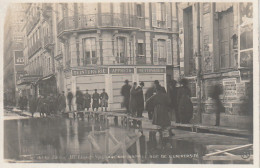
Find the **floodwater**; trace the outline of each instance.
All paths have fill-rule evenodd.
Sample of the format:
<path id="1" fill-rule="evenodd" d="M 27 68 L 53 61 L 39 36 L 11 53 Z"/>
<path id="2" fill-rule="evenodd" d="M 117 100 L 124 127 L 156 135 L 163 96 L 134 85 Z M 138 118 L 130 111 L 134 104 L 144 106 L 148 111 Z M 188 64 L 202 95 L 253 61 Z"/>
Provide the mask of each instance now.
<path id="1" fill-rule="evenodd" d="M 200 158 L 206 152 L 203 146 L 197 145 L 190 141 L 176 140 L 173 138 L 161 137 L 153 130 L 143 129 L 140 133 L 140 129 L 128 128 L 124 128 L 119 124 L 115 126 L 113 120 L 108 123 L 102 121 L 61 118 L 29 118 L 31 119 L 11 120 L 4 121 L 4 158 L 10 162 L 23 162 L 23 161 L 47 163 L 171 163 L 176 164 L 199 163 Z M 90 133 L 94 130 L 95 134 Z M 137 136 L 139 132 L 140 137 Z"/>

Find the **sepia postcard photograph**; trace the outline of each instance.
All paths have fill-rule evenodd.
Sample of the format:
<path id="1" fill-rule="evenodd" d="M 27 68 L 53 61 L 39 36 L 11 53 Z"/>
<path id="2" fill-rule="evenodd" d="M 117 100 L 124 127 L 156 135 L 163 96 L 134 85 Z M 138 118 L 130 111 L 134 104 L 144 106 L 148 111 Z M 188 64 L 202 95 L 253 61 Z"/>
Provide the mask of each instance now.
<path id="1" fill-rule="evenodd" d="M 258 44 L 258 0 L 244 1 L 128 1 L 75 1 L 60 2 L 56 1 L 16 1 L 4 4 L 2 10 L 0 10 L 2 37 L 1 102 L 2 142 L 2 164 L 6 167 L 23 165 L 47 167 L 55 163 L 56 166 L 71 165 L 92 166 L 89 164 L 116 164 L 132 164 L 165 166 L 170 165 L 177 167 L 185 166 L 237 166 L 259 167 L 259 67 Z"/>

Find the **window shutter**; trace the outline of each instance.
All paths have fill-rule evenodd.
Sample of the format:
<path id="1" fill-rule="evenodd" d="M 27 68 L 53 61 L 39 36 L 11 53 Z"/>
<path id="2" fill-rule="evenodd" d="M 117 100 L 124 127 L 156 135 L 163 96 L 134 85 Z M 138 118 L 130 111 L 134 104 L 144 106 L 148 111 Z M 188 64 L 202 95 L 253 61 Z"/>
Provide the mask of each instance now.
<path id="1" fill-rule="evenodd" d="M 169 3 L 167 3 L 166 6 L 166 24 L 167 28 L 171 28 L 171 8 Z"/>
<path id="2" fill-rule="evenodd" d="M 157 27 L 157 23 L 156 12 L 156 3 L 152 3 L 152 27 Z"/>
<path id="3" fill-rule="evenodd" d="M 158 43 L 157 39 L 153 39 L 153 63 L 154 65 L 158 65 Z"/>
<path id="4" fill-rule="evenodd" d="M 172 65 L 172 56 L 171 43 L 171 39 L 167 39 L 166 44 L 167 42 L 166 46 L 167 50 L 167 65 Z"/>

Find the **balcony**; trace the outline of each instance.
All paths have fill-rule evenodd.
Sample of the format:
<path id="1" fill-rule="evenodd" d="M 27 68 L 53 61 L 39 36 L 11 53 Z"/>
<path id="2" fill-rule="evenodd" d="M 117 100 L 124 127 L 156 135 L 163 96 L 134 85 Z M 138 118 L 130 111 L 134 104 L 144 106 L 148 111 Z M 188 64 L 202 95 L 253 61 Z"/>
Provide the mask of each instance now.
<path id="1" fill-rule="evenodd" d="M 65 31 L 71 31 L 97 28 L 100 27 L 110 27 L 131 28 L 145 28 L 145 22 L 144 18 L 141 18 L 134 15 L 122 14 L 100 13 L 102 14 L 96 14 L 84 15 L 68 17 L 64 18 L 59 22 L 57 27 L 58 31 L 58 35 Z"/>
<path id="2" fill-rule="evenodd" d="M 146 63 L 146 57 L 144 56 L 137 56 L 136 59 L 136 64 L 141 65 L 145 65 Z"/>
<path id="3" fill-rule="evenodd" d="M 29 47 L 28 52 L 29 58 L 43 46 L 41 46 L 41 42 L 39 39 L 38 42 L 37 40 L 35 44 L 34 42 L 34 44 L 30 49 Z"/>

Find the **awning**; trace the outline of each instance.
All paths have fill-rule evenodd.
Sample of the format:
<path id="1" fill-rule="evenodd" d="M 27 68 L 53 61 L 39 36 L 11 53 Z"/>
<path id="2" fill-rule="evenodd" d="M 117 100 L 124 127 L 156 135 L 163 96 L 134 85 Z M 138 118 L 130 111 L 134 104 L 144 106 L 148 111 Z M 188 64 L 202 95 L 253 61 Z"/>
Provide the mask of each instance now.
<path id="1" fill-rule="evenodd" d="M 35 75 L 25 75 L 27 76 L 23 76 L 20 78 L 21 79 L 17 81 L 17 85 L 28 85 L 37 81 L 41 76 Z"/>
<path id="2" fill-rule="evenodd" d="M 216 7 L 215 12 L 222 12 L 227 10 L 232 7 L 233 7 L 233 4 L 231 3 L 216 3 Z"/>
<path id="3" fill-rule="evenodd" d="M 51 75 L 48 75 L 39 79 L 37 82 L 37 83 L 43 81 L 45 81 L 53 77 L 55 77 L 55 75 L 53 74 L 49 74 Z"/>

